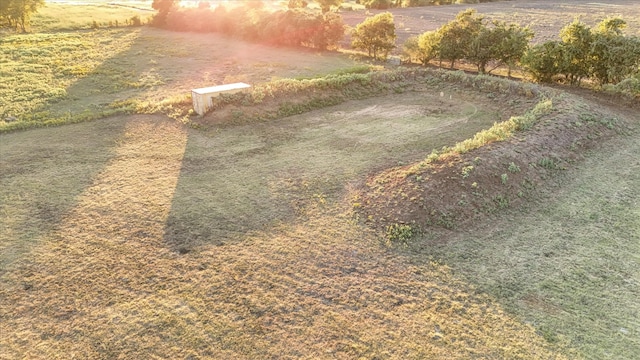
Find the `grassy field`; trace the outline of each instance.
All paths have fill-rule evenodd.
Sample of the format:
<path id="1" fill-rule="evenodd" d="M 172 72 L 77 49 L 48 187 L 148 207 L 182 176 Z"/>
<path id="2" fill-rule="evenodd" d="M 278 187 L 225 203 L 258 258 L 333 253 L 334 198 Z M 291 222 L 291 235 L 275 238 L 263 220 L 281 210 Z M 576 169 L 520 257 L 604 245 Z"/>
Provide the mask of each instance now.
<path id="1" fill-rule="evenodd" d="M 338 358 L 633 358 L 638 355 L 637 288 L 638 181 L 637 131 L 605 144 L 606 152 L 592 154 L 585 164 L 562 177 L 563 186 L 522 211 L 497 216 L 489 223 L 416 239 L 408 248 L 387 248 L 382 235 L 354 220 L 349 188 L 366 174 L 399 162 L 418 160 L 422 151 L 460 140 L 496 119 L 496 111 L 479 96 L 461 94 L 426 112 L 425 106 L 439 101 L 437 94 L 416 93 L 360 101 L 256 126 L 223 127 L 204 133 L 159 116 L 131 116 L 3 135 L 0 142 L 2 219 L 0 311 L 3 358 L 129 357 Z M 458 126 L 461 118 L 468 119 L 469 128 Z"/>
<path id="2" fill-rule="evenodd" d="M 640 211 L 639 112 L 616 103 L 596 102 L 629 126 L 557 175 L 524 206 L 501 211 L 452 230 L 430 230 L 402 245 L 389 244 L 384 234 L 359 220 L 352 198 L 368 176 L 395 166 L 421 161 L 434 149 L 453 144 L 521 111 L 528 105 L 520 98 L 473 90 L 458 83 L 416 86 L 399 94 L 354 101 L 300 115 L 254 124 L 225 124 L 198 131 L 164 115 L 124 115 L 123 101 L 151 107 L 185 96 L 190 88 L 232 81 L 261 82 L 275 78 L 313 76 L 355 66 L 355 61 L 341 55 L 268 48 L 209 35 L 172 33 L 146 27 L 61 31 L 52 32 L 0 37 L 0 116 L 19 116 L 18 122 L 0 123 L 0 219 L 0 359 L 137 358 L 432 359 L 639 359 L 640 353 Z M 110 114 L 120 115 L 59 127 L 7 131 L 44 123 L 76 122 Z"/>
<path id="3" fill-rule="evenodd" d="M 580 350 L 581 357 L 592 359 L 633 359 L 640 356 L 640 275 L 639 269 L 640 239 L 640 163 L 636 155 L 639 150 L 637 128 L 635 132 L 605 144 L 606 149 L 591 154 L 580 168 L 562 175 L 559 187 L 540 196 L 535 203 L 520 211 L 495 218 L 489 224 L 457 233 L 443 241 L 441 236 L 428 235 L 406 252 L 410 259 L 436 259 L 452 266 L 456 274 L 476 285 L 481 291 L 492 295 L 509 310 L 538 328 L 547 341 L 569 345 Z"/>
<path id="4" fill-rule="evenodd" d="M 495 111 L 472 96 L 444 102 L 431 116 L 423 113 L 425 93 L 343 104 L 343 106 L 258 126 L 231 127 L 207 133 L 182 128 L 178 123 L 158 117 L 137 116 L 3 135 L 0 147 L 2 163 L 2 289 L 0 293 L 3 355 L 7 357 L 59 358 L 72 354 L 84 357 L 233 357 L 338 358 L 366 357 L 421 358 L 427 356 L 466 358 L 476 353 L 486 356 L 524 358 L 532 354 L 551 354 L 555 352 L 532 327 L 519 322 L 493 300 L 453 275 L 449 267 L 435 262 L 417 266 L 383 246 L 377 234 L 354 222 L 346 185 L 386 163 L 418 158 L 417 152 L 464 138 L 495 120 Z M 467 119 L 470 128 L 454 131 L 459 118 Z"/>
<path id="5" fill-rule="evenodd" d="M 134 17 L 138 17 L 142 23 L 147 23 L 155 12 L 151 7 L 151 3 L 137 2 L 121 2 L 121 6 L 117 2 L 103 1 L 95 1 L 94 3 L 86 2 L 82 5 L 75 4 L 55 3 L 48 3 L 35 14 L 31 21 L 31 31 L 36 33 L 45 32 L 84 30 L 93 29 L 97 27 L 121 27 L 132 25 L 131 20 Z"/>
<path id="6" fill-rule="evenodd" d="M 140 107 L 151 113 L 160 108 L 165 112 L 170 112 L 171 103 L 189 97 L 190 89 L 240 81 L 255 84 L 281 78 L 317 76 L 356 65 L 355 61 L 336 53 L 322 53 L 273 48 L 240 42 L 213 34 L 176 33 L 145 27 L 122 27 L 101 29 L 45 32 L 22 35 L 7 35 L 0 38 L 0 118 L 17 117 L 15 122 L 0 121 L 0 131 L 46 125 L 83 121 L 131 111 L 132 107 Z M 92 6 L 80 7 L 90 15 Z M 124 7 L 122 17 L 128 16 L 130 10 Z M 64 6 L 68 5 L 49 5 L 45 9 Z"/>

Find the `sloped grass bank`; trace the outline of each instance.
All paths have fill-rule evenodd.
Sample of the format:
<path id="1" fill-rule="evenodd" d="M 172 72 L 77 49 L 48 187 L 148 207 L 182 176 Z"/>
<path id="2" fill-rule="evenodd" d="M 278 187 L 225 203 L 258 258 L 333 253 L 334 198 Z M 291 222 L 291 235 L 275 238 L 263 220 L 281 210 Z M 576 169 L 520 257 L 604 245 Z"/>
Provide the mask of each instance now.
<path id="1" fill-rule="evenodd" d="M 535 189 L 553 179 L 555 173 L 569 167 L 582 156 L 583 152 L 596 146 L 600 141 L 624 129 L 624 125 L 616 115 L 586 103 L 578 97 L 548 89 L 537 88 L 537 104 L 520 116 L 515 116 L 478 133 L 472 138 L 431 153 L 426 159 L 417 163 L 390 169 L 370 176 L 353 200 L 363 219 L 375 226 L 386 230 L 390 240 L 403 242 L 420 232 L 431 227 L 453 229 L 480 215 L 493 213 L 517 204 L 535 195 Z M 469 77 L 461 82 L 474 86 L 479 77 Z M 505 80 L 483 79 L 487 84 L 500 83 Z M 513 88 L 527 87 L 531 85 L 512 83 Z M 521 94 L 528 91 L 520 89 Z"/>
<path id="2" fill-rule="evenodd" d="M 521 102 L 515 98 L 534 99 L 540 91 L 538 86 L 531 84 L 516 84 L 505 80 L 486 76 L 476 76 L 468 75 L 461 71 L 453 72 L 439 69 L 405 68 L 390 70 L 373 69 L 367 66 L 356 66 L 327 76 L 308 79 L 284 79 L 258 85 L 247 92 L 221 96 L 214 101 L 214 110 L 204 117 L 190 119 L 197 126 L 248 123 L 268 120 L 305 113 L 309 111 L 339 104 L 351 100 L 355 100 L 388 94 L 395 94 L 418 89 L 430 89 L 439 91 L 446 87 L 453 90 L 469 88 L 486 94 L 489 99 L 494 99 L 498 96 L 510 95 L 516 97 L 506 100 L 515 107 Z"/>

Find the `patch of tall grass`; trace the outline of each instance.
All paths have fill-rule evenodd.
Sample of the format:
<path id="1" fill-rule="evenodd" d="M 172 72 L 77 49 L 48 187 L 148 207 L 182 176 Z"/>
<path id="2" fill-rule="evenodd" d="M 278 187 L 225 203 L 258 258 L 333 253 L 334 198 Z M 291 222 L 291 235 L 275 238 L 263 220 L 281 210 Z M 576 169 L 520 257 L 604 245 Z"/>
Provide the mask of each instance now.
<path id="1" fill-rule="evenodd" d="M 443 147 L 441 151 L 435 150 L 424 160 L 416 164 L 409 169 L 408 174 L 414 174 L 418 170 L 423 169 L 433 162 L 457 154 L 463 154 L 486 145 L 493 142 L 504 141 L 512 137 L 515 132 L 522 131 L 530 128 L 540 119 L 553 111 L 553 100 L 548 98 L 542 98 L 531 110 L 520 116 L 513 116 L 509 120 L 494 124 L 491 128 L 476 133 L 473 137 L 457 143 L 450 147 Z"/>

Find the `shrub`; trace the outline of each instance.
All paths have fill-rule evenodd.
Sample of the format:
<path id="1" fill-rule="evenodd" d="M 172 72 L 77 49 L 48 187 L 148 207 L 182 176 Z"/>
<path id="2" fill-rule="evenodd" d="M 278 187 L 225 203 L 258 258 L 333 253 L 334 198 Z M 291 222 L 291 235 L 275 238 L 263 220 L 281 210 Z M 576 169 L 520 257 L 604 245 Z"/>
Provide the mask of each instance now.
<path id="1" fill-rule="evenodd" d="M 131 26 L 142 26 L 142 22 L 139 16 L 137 15 L 130 17 L 130 22 Z M 116 25 L 117 27 L 117 22 Z"/>
<path id="2" fill-rule="evenodd" d="M 394 6 L 394 4 L 393 0 L 366 0 L 361 3 L 367 8 L 374 9 L 388 9 Z"/>
<path id="3" fill-rule="evenodd" d="M 396 35 L 393 16 L 390 12 L 385 12 L 369 18 L 357 25 L 352 35 L 352 46 L 353 48 L 367 51 L 369 56 L 372 56 L 377 59 L 386 59 L 389 53 L 395 46 Z"/>
<path id="4" fill-rule="evenodd" d="M 523 65 L 536 82 L 551 82 L 554 75 L 559 74 L 561 64 L 563 61 L 561 45 L 558 41 L 549 41 L 542 44 L 535 45 L 528 50 L 524 55 L 522 59 Z"/>
<path id="5" fill-rule="evenodd" d="M 417 235 L 417 230 L 411 226 L 406 224 L 400 224 L 396 223 L 386 227 L 386 237 L 388 242 L 393 244 L 394 243 L 408 244 L 411 239 Z"/>

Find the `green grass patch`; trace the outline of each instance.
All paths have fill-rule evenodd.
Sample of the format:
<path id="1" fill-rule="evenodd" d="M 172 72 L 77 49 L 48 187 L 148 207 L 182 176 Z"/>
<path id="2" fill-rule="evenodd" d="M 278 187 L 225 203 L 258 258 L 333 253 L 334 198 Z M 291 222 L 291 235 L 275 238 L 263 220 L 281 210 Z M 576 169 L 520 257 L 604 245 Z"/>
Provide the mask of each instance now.
<path id="1" fill-rule="evenodd" d="M 78 122 L 121 113 L 158 111 L 177 117 L 177 107 L 183 116 L 189 114 L 190 105 L 185 99 L 193 88 L 243 81 L 255 85 L 285 78 L 302 76 L 312 77 L 344 69 L 348 72 L 362 71 L 355 62 L 340 54 L 318 53 L 288 49 L 277 49 L 240 42 L 210 34 L 173 33 L 146 27 L 129 27 L 3 36 L 0 42 L 0 132 L 57 124 Z M 1 121 L 14 118 L 18 119 L 14 121 Z"/>
<path id="2" fill-rule="evenodd" d="M 48 3 L 34 14 L 31 20 L 31 31 L 39 33 L 42 32 L 52 32 L 76 30 L 85 30 L 99 28 L 108 28 L 132 26 L 132 18 L 138 17 L 142 23 L 147 23 L 155 13 L 149 3 L 139 2 L 121 2 L 123 3 L 101 1 L 90 4 L 68 4 Z"/>

